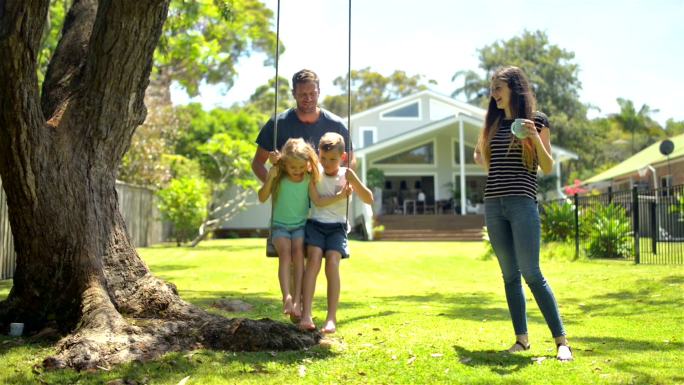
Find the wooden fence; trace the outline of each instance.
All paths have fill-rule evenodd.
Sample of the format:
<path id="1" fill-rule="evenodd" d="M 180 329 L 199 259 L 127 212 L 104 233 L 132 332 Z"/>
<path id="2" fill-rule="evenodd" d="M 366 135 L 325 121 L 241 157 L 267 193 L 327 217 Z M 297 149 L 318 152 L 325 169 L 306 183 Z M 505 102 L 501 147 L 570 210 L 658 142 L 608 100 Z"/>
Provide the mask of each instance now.
<path id="1" fill-rule="evenodd" d="M 137 247 L 143 247 L 162 242 L 170 231 L 169 226 L 162 223 L 157 207 L 154 191 L 145 187 L 132 185 L 117 181 L 116 186 L 120 210 L 123 216 L 131 242 Z M 13 239 L 9 222 L 6 196 L 0 179 L 0 279 L 7 279 L 12 277 L 15 269 L 15 255 Z"/>
<path id="2" fill-rule="evenodd" d="M 12 277 L 15 269 L 15 256 L 13 238 L 10 227 L 6 195 L 2 186 L 2 181 L 0 178 L 0 279 L 6 279 Z"/>

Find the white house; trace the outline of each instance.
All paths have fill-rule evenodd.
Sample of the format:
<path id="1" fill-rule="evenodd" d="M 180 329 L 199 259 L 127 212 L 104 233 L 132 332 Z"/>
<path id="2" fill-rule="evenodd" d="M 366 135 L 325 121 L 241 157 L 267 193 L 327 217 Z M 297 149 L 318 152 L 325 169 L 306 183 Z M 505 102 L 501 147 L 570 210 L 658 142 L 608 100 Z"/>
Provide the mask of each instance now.
<path id="1" fill-rule="evenodd" d="M 432 91 L 422 91 L 412 95 L 380 105 L 352 116 L 350 133 L 357 162 L 357 169 L 364 182 L 369 169 L 376 168 L 383 171 L 386 179 L 382 192 L 381 205 L 374 206 L 375 214 L 388 213 L 413 214 L 419 191 L 423 192 L 426 199 L 425 204 L 436 213 L 443 212 L 466 214 L 469 207 L 482 202 L 486 173 L 482 167 L 474 163 L 472 156 L 479 132 L 482 128 L 486 111 L 482 109 Z M 224 225 L 222 229 L 262 229 L 269 227 L 270 205 L 255 205 L 241 213 Z M 560 174 L 560 163 L 569 159 L 578 159 L 576 154 L 556 146 L 551 146 L 556 166 L 554 173 Z M 364 217 L 369 224 L 372 213 L 355 199 L 350 211 L 350 220 L 354 223 Z M 453 201 L 454 191 L 464 192 L 456 195 L 461 198 Z M 562 195 L 559 177 L 556 190 Z"/>

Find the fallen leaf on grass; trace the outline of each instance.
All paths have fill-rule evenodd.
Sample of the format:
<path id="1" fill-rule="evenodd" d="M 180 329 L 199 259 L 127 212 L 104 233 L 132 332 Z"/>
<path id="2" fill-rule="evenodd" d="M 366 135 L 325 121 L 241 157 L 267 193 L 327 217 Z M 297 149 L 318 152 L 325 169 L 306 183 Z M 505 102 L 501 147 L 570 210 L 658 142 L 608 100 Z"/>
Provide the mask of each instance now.
<path id="1" fill-rule="evenodd" d="M 415 356 L 410 357 L 407 361 L 407 365 L 412 365 L 416 359 L 417 357 Z"/>
<path id="2" fill-rule="evenodd" d="M 185 377 L 179 381 L 177 385 L 185 385 L 190 378 L 190 376 L 187 376 Z"/>
<path id="3" fill-rule="evenodd" d="M 472 358 L 468 357 L 464 357 L 459 360 L 462 364 L 466 364 L 472 361 Z"/>
<path id="4" fill-rule="evenodd" d="M 543 361 L 546 360 L 546 357 L 543 356 L 539 357 L 533 357 L 530 359 L 538 364 L 542 364 Z"/>
<path id="5" fill-rule="evenodd" d="M 441 357 L 444 355 L 440 353 L 434 353 L 430 355 L 432 356 L 430 357 L 437 358 Z"/>
<path id="6" fill-rule="evenodd" d="M 304 365 L 300 365 L 298 371 L 299 376 L 301 377 L 305 377 L 306 373 L 306 367 Z"/>

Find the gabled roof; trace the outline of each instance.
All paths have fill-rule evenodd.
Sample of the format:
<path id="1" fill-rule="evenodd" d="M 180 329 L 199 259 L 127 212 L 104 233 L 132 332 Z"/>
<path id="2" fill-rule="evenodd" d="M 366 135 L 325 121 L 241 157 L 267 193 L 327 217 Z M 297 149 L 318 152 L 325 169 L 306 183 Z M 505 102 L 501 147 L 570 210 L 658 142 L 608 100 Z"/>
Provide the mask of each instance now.
<path id="1" fill-rule="evenodd" d="M 668 161 L 667 156 L 661 154 L 659 148 L 662 141 L 659 141 L 639 152 L 615 166 L 607 170 L 584 181 L 582 184 L 589 184 L 615 178 L 621 176 L 636 173 L 641 169 L 649 165 L 653 166 L 662 164 Z M 674 151 L 669 157 L 671 160 L 679 157 L 684 157 L 684 134 L 669 138 L 674 144 Z"/>
<path id="2" fill-rule="evenodd" d="M 465 123 L 478 127 L 482 125 L 483 121 L 464 114 L 457 114 L 459 115 L 444 118 L 415 128 L 401 134 L 397 135 L 363 148 L 355 150 L 355 155 L 359 157 L 363 157 L 370 153 L 376 152 L 388 147 L 404 142 L 410 143 L 411 139 L 420 135 L 428 134 L 453 124 L 457 124 L 461 120 Z M 578 159 L 577 154 L 557 146 L 552 145 L 552 154 L 557 161 L 561 161 L 569 159 Z"/>
<path id="3" fill-rule="evenodd" d="M 376 106 L 364 111 L 352 114 L 351 119 L 352 121 L 381 111 L 392 109 L 397 106 L 404 104 L 409 101 L 416 99 L 420 99 L 423 95 L 428 95 L 432 98 L 448 104 L 450 104 L 457 108 L 474 116 L 484 118 L 486 111 L 476 106 L 460 101 L 454 99 L 450 97 L 431 90 L 425 90 Z"/>

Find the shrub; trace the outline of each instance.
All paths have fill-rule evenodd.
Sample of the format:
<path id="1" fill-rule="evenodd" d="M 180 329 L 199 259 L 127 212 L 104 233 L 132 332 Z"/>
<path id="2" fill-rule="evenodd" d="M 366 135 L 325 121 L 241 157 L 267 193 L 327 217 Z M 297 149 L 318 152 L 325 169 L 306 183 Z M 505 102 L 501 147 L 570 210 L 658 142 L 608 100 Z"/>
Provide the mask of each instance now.
<path id="1" fill-rule="evenodd" d="M 630 222 L 624 207 L 611 203 L 606 206 L 598 205 L 593 208 L 590 215 L 592 219 L 588 226 L 588 232 L 589 244 L 587 250 L 587 254 L 589 258 L 626 258 L 630 256 L 632 252 L 632 234 Z"/>
<path id="2" fill-rule="evenodd" d="M 493 258 L 495 255 L 488 233 L 487 227 L 483 225 L 482 233 L 482 237 L 484 244 L 484 251 L 480 258 L 480 259 L 484 260 L 488 260 Z"/>
<path id="3" fill-rule="evenodd" d="M 541 225 L 542 239 L 544 242 L 565 241 L 574 240 L 575 230 L 574 205 L 564 202 L 554 201 L 543 206 L 544 210 L 541 216 Z"/>
<path id="4" fill-rule="evenodd" d="M 193 237 L 198 233 L 198 229 L 207 214 L 207 210 L 209 189 L 207 184 L 203 179 L 183 177 L 178 179 L 173 179 L 166 188 L 160 190 L 157 194 L 160 200 L 159 207 L 161 213 L 164 219 L 170 221 L 174 226 L 174 235 L 178 246 L 183 242 L 187 241 Z"/>

